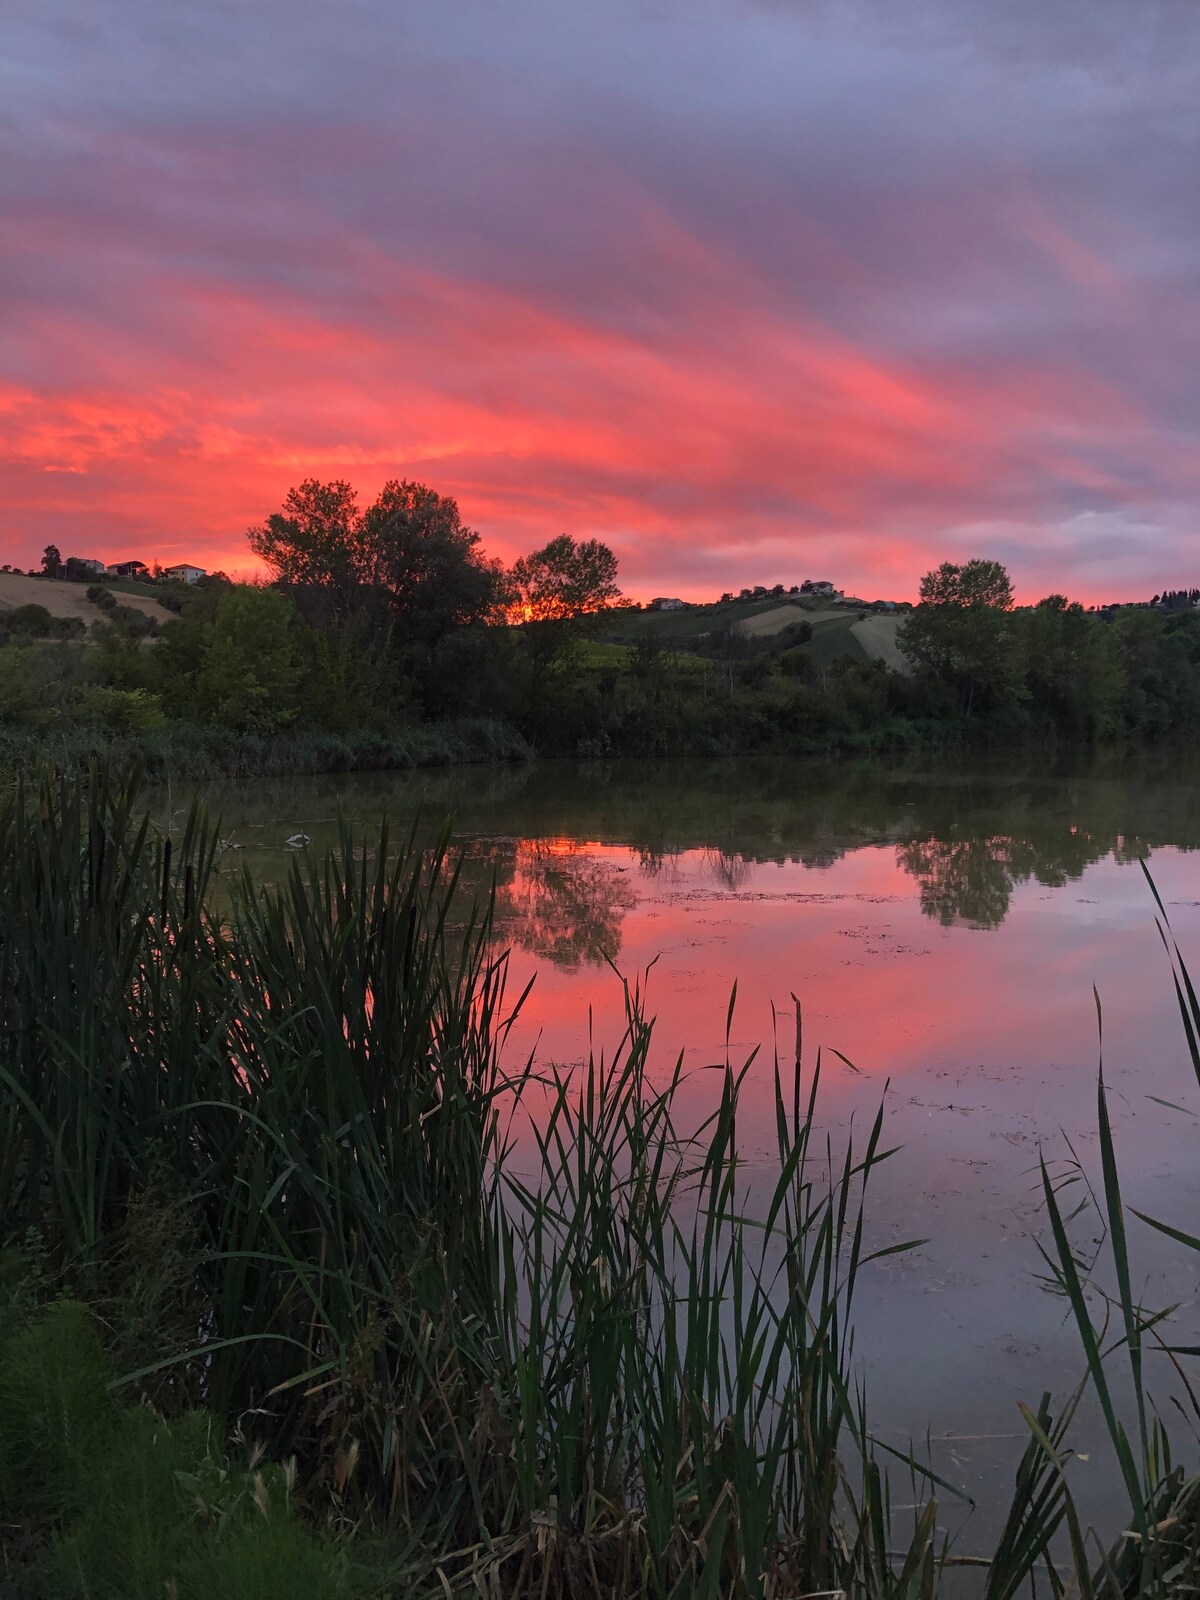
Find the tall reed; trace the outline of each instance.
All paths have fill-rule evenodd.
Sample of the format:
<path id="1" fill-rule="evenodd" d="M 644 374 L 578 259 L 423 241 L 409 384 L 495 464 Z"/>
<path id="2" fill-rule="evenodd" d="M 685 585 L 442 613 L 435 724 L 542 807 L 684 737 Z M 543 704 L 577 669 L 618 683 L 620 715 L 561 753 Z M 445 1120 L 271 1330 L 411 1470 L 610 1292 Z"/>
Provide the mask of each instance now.
<path id="1" fill-rule="evenodd" d="M 1086 1382 L 1094 1392 L 1128 1508 L 1128 1523 L 1115 1542 L 1083 1527 L 1068 1483 L 1066 1455 L 1034 1430 L 1056 1475 L 1069 1537 L 1069 1583 L 1082 1600 L 1187 1600 L 1200 1593 L 1200 1472 L 1195 1465 L 1194 1444 L 1200 1424 L 1200 1398 L 1188 1366 L 1200 1353 L 1200 1345 L 1176 1343 L 1171 1331 L 1179 1306 L 1147 1307 L 1135 1292 L 1129 1221 L 1130 1216 L 1191 1251 L 1200 1251 L 1200 1237 L 1182 1227 L 1128 1208 L 1124 1202 L 1102 1063 L 1097 1088 L 1097 1123 L 1101 1162 L 1101 1188 L 1091 1196 L 1102 1231 L 1102 1250 L 1086 1258 L 1074 1246 L 1062 1189 L 1043 1160 L 1040 1174 L 1052 1238 L 1044 1253 L 1067 1300 L 1086 1362 Z M 1158 930 L 1168 957 L 1184 1035 L 1196 1081 L 1200 1085 L 1200 1002 L 1156 886 L 1142 864 L 1159 915 Z M 1175 1458 L 1169 1415 L 1184 1422 L 1194 1452 L 1191 1468 Z M 1173 1386 L 1169 1405 L 1156 1404 L 1152 1366 Z M 1195 1116 L 1183 1106 L 1170 1105 L 1172 1111 Z M 1102 1039 L 1102 1015 L 1097 994 L 1097 1016 Z"/>
<path id="2" fill-rule="evenodd" d="M 683 1121 L 680 1067 L 657 1083 L 649 1069 L 651 1034 L 637 989 L 627 990 L 627 1029 L 614 1055 L 575 1074 L 503 1071 L 501 1048 L 522 996 L 510 998 L 489 909 L 461 901 L 447 836 L 424 850 L 413 835 L 342 840 L 327 856 L 298 855 L 278 889 L 223 868 L 219 829 L 196 805 L 171 835 L 152 829 L 136 783 L 99 771 L 17 788 L 0 801 L 0 1229 L 50 1277 L 87 1295 L 110 1328 L 152 1294 L 156 1262 L 136 1247 L 156 1209 L 171 1219 L 173 1311 L 118 1383 L 164 1407 L 203 1403 L 225 1432 L 239 1427 L 296 1465 L 297 1492 L 312 1514 L 370 1521 L 403 1543 L 408 1593 L 504 1596 L 933 1596 L 947 1565 L 930 1475 L 918 1476 L 918 1509 L 894 1514 L 853 1373 L 852 1298 L 864 1262 L 863 1195 L 884 1151 L 880 1117 L 861 1146 L 836 1153 L 816 1132 L 820 1062 L 774 1060 L 775 1158 L 768 1180 L 753 1183 L 737 1146 L 738 1104 L 748 1066 L 727 1066 L 700 1128 Z M 1036 1412 L 1006 1530 L 985 1578 L 988 1600 L 1017 1594 L 1072 1505 L 1056 1462 L 1067 1420 Z"/>

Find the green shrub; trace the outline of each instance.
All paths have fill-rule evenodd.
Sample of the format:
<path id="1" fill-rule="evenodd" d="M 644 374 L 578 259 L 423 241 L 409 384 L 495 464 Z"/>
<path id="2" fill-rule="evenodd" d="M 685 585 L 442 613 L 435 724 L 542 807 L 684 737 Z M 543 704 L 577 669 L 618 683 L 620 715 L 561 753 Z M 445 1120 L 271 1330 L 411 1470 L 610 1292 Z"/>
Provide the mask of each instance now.
<path id="1" fill-rule="evenodd" d="M 51 1527 L 82 1506 L 94 1474 L 99 1471 L 116 1412 L 105 1390 L 108 1375 L 102 1351 L 83 1305 L 65 1302 L 51 1307 L 39 1323 L 12 1334 L 0 1344 L 0 1498 L 7 1523 Z"/>
<path id="2" fill-rule="evenodd" d="M 340 1544 L 303 1527 L 290 1506 L 290 1475 L 276 1466 L 239 1467 L 227 1461 L 210 1417 L 194 1412 L 170 1422 L 144 1406 L 117 1406 L 109 1392 L 110 1374 L 85 1307 L 60 1301 L 30 1325 L 0 1341 L 0 1497 L 7 1534 L 2 1547 L 14 1593 L 46 1600 L 234 1600 L 304 1600 L 379 1592 L 363 1573 L 356 1575 Z"/>
<path id="3" fill-rule="evenodd" d="M 29 603 L 2 614 L 0 618 L 11 631 L 39 637 L 48 637 L 57 631 L 56 620 L 45 606 L 35 603 Z"/>
<path id="4" fill-rule="evenodd" d="M 157 696 L 143 689 L 124 689 L 95 684 L 87 689 L 80 700 L 78 710 L 81 717 L 91 718 L 107 731 L 119 734 L 154 732 L 165 727 L 166 719 Z"/>

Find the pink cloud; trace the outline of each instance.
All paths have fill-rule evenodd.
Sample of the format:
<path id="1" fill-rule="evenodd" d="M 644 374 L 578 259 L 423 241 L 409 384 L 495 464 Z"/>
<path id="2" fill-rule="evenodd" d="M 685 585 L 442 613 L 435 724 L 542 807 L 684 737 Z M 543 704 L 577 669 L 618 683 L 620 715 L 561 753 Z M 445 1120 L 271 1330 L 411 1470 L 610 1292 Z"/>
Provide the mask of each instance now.
<path id="1" fill-rule="evenodd" d="M 243 536 L 302 476 L 349 476 L 367 497 L 389 476 L 417 476 L 454 495 L 491 550 L 509 558 L 564 530 L 612 541 L 634 594 L 665 586 L 699 598 L 731 585 L 831 574 L 852 587 L 911 596 L 921 571 L 946 555 L 986 554 L 989 535 L 1015 550 L 1022 599 L 1056 585 L 1089 600 L 1105 594 L 1092 560 L 1105 554 L 1071 518 L 1093 505 L 1118 523 L 1168 525 L 1199 476 L 1188 435 L 1163 428 L 1132 386 L 1069 351 L 910 343 L 839 313 L 838 293 L 875 308 L 913 288 L 764 178 L 755 200 L 779 206 L 772 261 L 727 230 L 704 229 L 597 149 L 571 151 L 601 225 L 589 229 L 582 201 L 571 215 L 595 259 L 571 255 L 561 278 L 538 281 L 533 247 L 489 273 L 366 227 L 340 229 L 310 195 L 256 210 L 228 167 L 232 134 L 207 143 L 175 133 L 156 157 L 205 197 L 198 209 L 157 196 L 157 214 L 138 208 L 149 150 L 130 139 L 117 145 L 128 165 L 101 195 L 29 195 L 7 227 L 5 251 L 25 295 L 11 376 L 0 395 L 0 536 L 6 556 L 31 565 L 47 540 L 112 558 L 132 552 L 240 569 L 251 565 Z M 1137 287 L 1027 180 L 1007 183 L 1000 206 L 1008 245 L 1044 262 L 1062 289 L 1104 303 L 1111 318 L 1134 327 L 1146 313 Z M 958 273 L 977 265 L 973 214 L 953 215 L 953 188 L 929 199 Z M 278 141 L 248 146 L 247 167 L 261 182 L 285 156 Z M 366 149 L 369 128 L 349 126 L 339 136 L 343 156 Z M 903 240 L 906 218 L 883 207 L 876 226 Z M 36 278 L 50 262 L 66 282 L 41 295 Z M 296 146 L 318 157 L 300 126 Z"/>

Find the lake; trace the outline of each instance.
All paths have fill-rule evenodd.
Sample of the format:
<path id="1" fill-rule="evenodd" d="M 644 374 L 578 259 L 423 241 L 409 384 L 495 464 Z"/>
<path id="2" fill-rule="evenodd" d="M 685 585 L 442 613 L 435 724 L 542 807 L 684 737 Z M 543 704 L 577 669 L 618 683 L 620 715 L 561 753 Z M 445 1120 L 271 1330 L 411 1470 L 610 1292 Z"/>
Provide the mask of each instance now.
<path id="1" fill-rule="evenodd" d="M 419 815 L 430 832 L 452 813 L 472 887 L 496 881 L 498 926 L 512 949 L 511 993 L 536 980 L 509 1051 L 569 1066 L 616 1044 L 623 1022 L 620 978 L 644 975 L 663 1073 L 682 1052 L 699 1114 L 717 1079 L 705 1070 L 725 1061 L 730 991 L 738 983 L 728 1054 L 738 1063 L 758 1048 L 740 1132 L 750 1158 L 767 1160 L 772 1146 L 772 1032 L 790 1058 L 799 997 L 808 1066 L 823 1049 L 822 1118 L 836 1139 L 887 1104 L 887 1142 L 902 1148 L 878 1173 L 868 1203 L 872 1246 L 927 1240 L 866 1270 L 857 1305 L 858 1346 L 877 1433 L 899 1449 L 928 1432 L 934 1467 L 994 1509 L 1026 1438 L 1015 1404 L 1073 1388 L 1083 1364 L 1061 1302 L 1042 1285 L 1039 1151 L 1058 1164 L 1074 1152 L 1095 1176 L 1098 1033 L 1094 985 L 1103 1006 L 1104 1066 L 1127 1202 L 1194 1230 L 1200 1187 L 1192 1119 L 1151 1097 L 1200 1106 L 1142 860 L 1148 862 L 1180 943 L 1200 969 L 1200 759 L 1166 757 L 1121 763 L 966 761 L 829 767 L 771 762 L 570 765 L 306 779 L 207 789 L 238 857 L 267 882 L 287 870 L 292 834 L 332 844 L 339 814 L 369 833 L 385 813 L 405 828 Z M 1181 1343 L 1196 1343 L 1197 1257 L 1130 1221 L 1135 1271 L 1147 1305 L 1180 1302 Z M 1111 1479 L 1095 1419 L 1083 1416 L 1074 1481 L 1088 1511 L 1106 1517 Z M 979 1511 L 962 1547 L 985 1546 L 996 1517 Z"/>

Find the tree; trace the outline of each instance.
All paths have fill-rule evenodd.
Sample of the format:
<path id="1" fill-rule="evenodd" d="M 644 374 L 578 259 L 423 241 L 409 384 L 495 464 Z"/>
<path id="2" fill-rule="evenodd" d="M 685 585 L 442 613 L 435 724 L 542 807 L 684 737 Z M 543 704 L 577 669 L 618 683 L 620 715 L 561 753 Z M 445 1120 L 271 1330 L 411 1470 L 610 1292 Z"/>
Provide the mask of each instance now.
<path id="1" fill-rule="evenodd" d="M 55 578 L 59 576 L 63 566 L 61 554 L 58 547 L 53 544 L 48 544 L 44 549 L 41 564 L 43 573 L 48 577 Z"/>
<path id="2" fill-rule="evenodd" d="M 362 609 L 402 624 L 406 639 L 430 643 L 453 627 L 498 616 L 505 594 L 503 567 L 481 555 L 478 534 L 463 525 L 456 501 L 418 483 L 393 480 L 386 484 L 374 504 L 360 512 L 353 486 L 340 480 L 325 484 L 309 479 L 289 492 L 283 510 L 247 532 L 251 548 L 268 565 L 277 580 L 304 595 L 325 597 L 340 616 Z"/>
<path id="3" fill-rule="evenodd" d="M 620 603 L 623 597 L 616 581 L 618 565 L 616 556 L 608 546 L 597 540 L 576 541 L 564 533 L 514 564 L 511 573 L 515 608 L 522 620 L 536 622 L 564 620 L 602 611 Z"/>
<path id="4" fill-rule="evenodd" d="M 299 715 L 305 724 L 325 731 L 342 733 L 371 728 L 385 729 L 395 725 L 411 696 L 396 652 L 388 649 L 385 641 L 372 640 L 366 618 L 361 614 L 317 628 L 300 626 L 299 646 L 304 669 L 298 693 Z"/>
<path id="5" fill-rule="evenodd" d="M 1008 573 L 1000 562 L 976 558 L 961 566 L 944 561 L 939 568 L 926 574 L 920 582 L 920 602 L 932 606 L 952 606 L 960 608 L 979 606 L 1005 611 L 1011 610 L 1013 605 L 1013 589 Z"/>
<path id="6" fill-rule="evenodd" d="M 343 609 L 348 607 L 359 576 L 356 567 L 358 532 L 361 520 L 357 505 L 357 493 L 350 484 L 339 479 L 325 484 L 311 478 L 288 491 L 282 512 L 270 515 L 264 523 L 248 530 L 250 549 L 266 563 L 279 581 L 290 586 L 330 589 Z"/>
<path id="7" fill-rule="evenodd" d="M 963 565 L 946 562 L 921 578 L 919 603 L 897 634 L 899 649 L 918 670 L 930 673 L 955 688 L 960 709 L 968 713 L 1023 699 L 1018 636 L 1012 622 L 1013 590 L 1007 571 L 1000 563 L 975 558 Z"/>
<path id="8" fill-rule="evenodd" d="M 1019 619 L 1024 636 L 1027 680 L 1031 710 L 1068 734 L 1110 732 L 1117 724 L 1124 680 L 1117 659 L 1113 629 L 1061 594 L 1050 594 Z"/>
<path id="9" fill-rule="evenodd" d="M 269 733 L 289 724 L 296 716 L 296 690 L 302 672 L 294 633 L 295 609 L 287 598 L 271 590 L 245 586 L 232 589 L 221 600 L 212 623 L 208 624 L 195 686 L 196 707 L 206 720 L 244 732 Z"/>
<path id="10" fill-rule="evenodd" d="M 418 483 L 390 480 L 374 503 L 363 515 L 356 531 L 358 581 L 377 597 L 382 598 L 408 638 L 433 643 L 454 627 L 499 619 L 509 589 L 502 564 L 481 554 L 479 535 L 463 524 L 457 502 Z"/>

